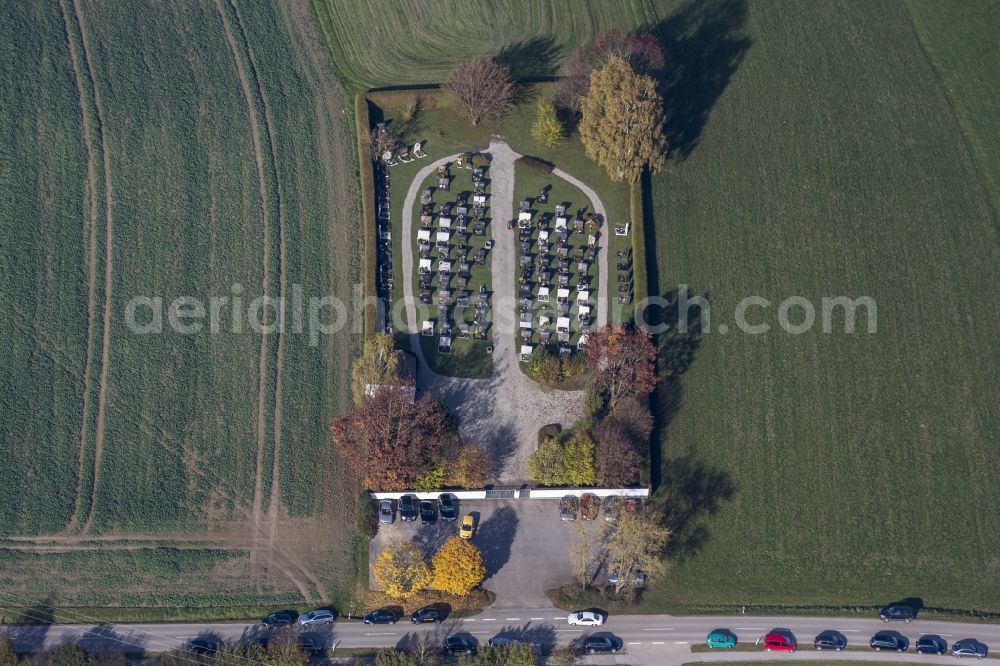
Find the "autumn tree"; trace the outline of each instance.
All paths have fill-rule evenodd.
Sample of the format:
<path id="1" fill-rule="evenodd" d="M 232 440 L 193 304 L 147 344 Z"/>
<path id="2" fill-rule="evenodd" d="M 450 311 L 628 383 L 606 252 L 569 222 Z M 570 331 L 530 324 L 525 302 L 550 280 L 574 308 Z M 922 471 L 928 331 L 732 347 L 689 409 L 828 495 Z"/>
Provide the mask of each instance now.
<path id="1" fill-rule="evenodd" d="M 526 466 L 529 477 L 541 485 L 554 486 L 582 486 L 593 485 L 597 479 L 594 465 L 595 447 L 594 442 L 583 432 L 574 433 L 564 444 L 553 438 L 547 438 L 540 442 L 535 452 L 529 455 Z"/>
<path id="2" fill-rule="evenodd" d="M 355 404 L 360 405 L 368 394 L 374 391 L 377 387 L 395 385 L 399 382 L 398 373 L 398 363 L 399 353 L 395 346 L 392 335 L 385 333 L 379 333 L 366 340 L 361 356 L 354 361 L 352 368 L 352 396 Z"/>
<path id="3" fill-rule="evenodd" d="M 608 417 L 594 428 L 593 434 L 597 442 L 595 460 L 597 483 L 602 486 L 612 488 L 620 488 L 625 487 L 637 481 L 640 461 L 638 448 L 629 431 L 620 421 Z"/>
<path id="4" fill-rule="evenodd" d="M 604 541 L 609 528 L 605 521 L 578 520 L 572 524 L 572 536 L 569 553 L 574 576 L 584 590 L 590 585 L 597 573 L 603 560 L 604 546 Z"/>
<path id="5" fill-rule="evenodd" d="M 593 70 L 607 63 L 612 56 L 618 56 L 625 60 L 636 73 L 649 75 L 655 78 L 661 76 L 666 65 L 664 55 L 656 38 L 649 33 L 639 32 L 622 33 L 616 29 L 599 37 L 594 43 L 580 47 L 569 58 L 556 85 L 555 104 L 573 114 L 579 113 L 581 99 L 587 94 L 590 84 L 590 75 Z"/>
<path id="6" fill-rule="evenodd" d="M 641 571 L 649 579 L 654 579 L 662 574 L 665 568 L 663 559 L 664 551 L 670 535 L 669 531 L 662 523 L 662 517 L 659 513 L 647 507 L 647 511 L 625 510 L 620 512 L 607 537 L 605 546 L 609 575 L 616 575 L 615 593 L 634 585 L 635 573 Z"/>
<path id="7" fill-rule="evenodd" d="M 486 571 L 480 550 L 468 540 L 452 535 L 432 557 L 433 576 L 432 586 L 436 589 L 460 596 L 466 595 L 483 581 Z"/>
<path id="8" fill-rule="evenodd" d="M 490 58 L 485 58 L 460 64 L 447 78 L 442 87 L 451 95 L 454 102 L 469 118 L 472 125 L 476 126 L 481 120 L 501 117 L 513 105 L 515 94 L 515 87 L 511 79 L 509 69 Z"/>
<path id="9" fill-rule="evenodd" d="M 444 407 L 427 393 L 411 405 L 407 395 L 393 387 L 382 387 L 360 405 L 354 407 L 331 423 L 332 440 L 339 458 L 368 488 L 388 491 L 409 489 L 415 480 L 426 473 L 434 464 L 439 452 L 442 438 L 450 430 L 450 420 Z"/>
<path id="10" fill-rule="evenodd" d="M 489 478 L 492 467 L 492 461 L 488 452 L 481 446 L 471 443 L 465 443 L 460 446 L 452 459 L 446 463 L 445 482 L 446 486 L 470 489 L 484 488 Z"/>
<path id="11" fill-rule="evenodd" d="M 535 121 L 532 127 L 532 136 L 536 142 L 545 147 L 552 147 L 559 143 L 565 136 L 564 129 L 557 116 L 555 106 L 551 101 L 543 99 L 538 102 Z"/>
<path id="12" fill-rule="evenodd" d="M 376 559 L 373 569 L 374 579 L 382 589 L 391 596 L 405 599 L 424 588 L 431 582 L 432 574 L 419 547 L 411 541 L 403 541 L 396 544 L 387 545 Z"/>
<path id="13" fill-rule="evenodd" d="M 612 56 L 606 64 L 591 73 L 589 90 L 581 103 L 580 137 L 588 156 L 606 168 L 612 181 L 636 183 L 646 166 L 656 173 L 665 160 L 666 139 L 663 133 L 664 116 L 661 99 L 652 78 L 635 72 L 621 56 Z"/>
<path id="14" fill-rule="evenodd" d="M 584 349 L 586 361 L 593 371 L 595 388 L 607 394 L 609 410 L 613 411 L 622 399 L 630 395 L 645 395 L 652 391 L 656 384 L 655 363 L 657 352 L 650 335 L 644 331 L 614 323 L 610 323 L 589 336 Z"/>

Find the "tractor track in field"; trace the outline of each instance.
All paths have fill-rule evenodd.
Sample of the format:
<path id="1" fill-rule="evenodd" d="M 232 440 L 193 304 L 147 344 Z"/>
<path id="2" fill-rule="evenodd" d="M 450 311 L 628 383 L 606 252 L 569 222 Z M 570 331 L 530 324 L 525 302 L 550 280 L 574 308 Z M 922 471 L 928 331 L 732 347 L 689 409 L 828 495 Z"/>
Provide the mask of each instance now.
<path id="1" fill-rule="evenodd" d="M 82 414 L 79 438 L 79 450 L 76 493 L 73 513 L 66 531 L 76 530 L 82 508 L 84 469 L 86 463 L 89 434 L 90 389 L 93 360 L 96 284 L 97 262 L 96 250 L 98 217 L 97 194 L 97 168 L 92 139 L 87 97 L 84 84 L 79 54 L 71 34 L 72 29 L 65 0 L 59 1 L 66 33 L 66 40 L 72 63 L 74 80 L 78 93 L 81 121 L 82 137 L 87 156 L 86 172 L 87 176 L 85 193 L 84 242 L 87 272 L 86 345 L 84 372 L 82 380 Z"/>
<path id="2" fill-rule="evenodd" d="M 72 1 L 72 13 L 79 31 L 81 51 L 77 51 L 70 34 L 71 29 L 68 11 L 65 2 L 61 0 L 60 4 L 66 26 L 74 72 L 80 94 L 81 106 L 84 100 L 82 81 L 85 67 L 92 91 L 93 110 L 96 117 L 103 167 L 105 223 L 104 282 L 102 316 L 101 367 L 98 386 L 96 423 L 94 436 L 93 473 L 90 504 L 82 530 L 85 534 L 91 529 L 95 516 L 95 509 L 99 485 L 105 435 L 110 359 L 110 329 L 111 321 L 113 246 L 113 191 L 111 183 L 111 162 L 108 148 L 109 144 L 104 112 L 91 57 L 86 26 L 78 0 Z M 94 147 L 90 139 L 90 127 L 85 105 L 81 107 L 88 154 L 88 179 L 93 205 L 92 211 L 96 213 L 96 166 L 94 162 Z M 89 291 L 88 310 L 88 348 L 84 374 L 85 396 L 88 391 L 92 360 L 89 337 L 96 312 L 92 307 L 94 291 Z M 88 288 L 96 288 L 97 259 L 96 243 L 90 243 L 88 258 Z M 75 530 L 79 518 L 78 513 L 81 496 L 78 492 L 76 509 L 70 523 Z M 82 430 L 87 428 L 88 396 L 85 409 Z M 96 240 L 96 214 L 92 237 Z M 81 458 L 85 449 L 81 445 Z"/>

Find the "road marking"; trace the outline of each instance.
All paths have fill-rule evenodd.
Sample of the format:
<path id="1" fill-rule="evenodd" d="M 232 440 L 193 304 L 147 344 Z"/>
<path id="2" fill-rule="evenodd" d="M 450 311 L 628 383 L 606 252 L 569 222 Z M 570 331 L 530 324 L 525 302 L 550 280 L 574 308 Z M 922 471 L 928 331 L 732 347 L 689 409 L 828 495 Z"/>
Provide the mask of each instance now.
<path id="1" fill-rule="evenodd" d="M 470 619 L 463 619 L 464 622 L 474 622 L 477 620 L 473 618 Z"/>
<path id="2" fill-rule="evenodd" d="M 687 644 L 688 644 L 688 641 L 675 641 L 674 643 L 678 645 Z"/>
<path id="3" fill-rule="evenodd" d="M 398 635 L 394 632 L 383 632 L 381 633 L 367 633 L 364 635 L 369 636 L 391 636 Z"/>
<path id="4" fill-rule="evenodd" d="M 520 621 L 520 618 L 505 618 L 505 621 Z"/>
<path id="5" fill-rule="evenodd" d="M 951 637 L 954 635 L 950 634 L 937 634 L 943 637 Z"/>
<path id="6" fill-rule="evenodd" d="M 556 620 L 565 619 L 565 616 L 556 616 L 552 618 Z"/>
<path id="7" fill-rule="evenodd" d="M 628 645 L 640 645 L 643 643 L 639 642 L 629 642 Z"/>
<path id="8" fill-rule="evenodd" d="M 497 620 L 494 618 L 484 618 L 482 621 L 486 622 L 495 621 Z"/>
<path id="9" fill-rule="evenodd" d="M 652 644 L 655 645 L 662 645 L 665 643 L 662 641 L 653 641 Z"/>
<path id="10" fill-rule="evenodd" d="M 544 620 L 544 618 L 540 617 L 532 617 L 531 620 Z"/>

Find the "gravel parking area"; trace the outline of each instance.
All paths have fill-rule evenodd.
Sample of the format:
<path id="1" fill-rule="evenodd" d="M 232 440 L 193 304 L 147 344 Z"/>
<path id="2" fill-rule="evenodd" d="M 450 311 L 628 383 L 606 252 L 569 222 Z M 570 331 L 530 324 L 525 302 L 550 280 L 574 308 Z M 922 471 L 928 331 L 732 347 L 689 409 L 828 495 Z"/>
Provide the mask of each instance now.
<path id="1" fill-rule="evenodd" d="M 469 512 L 476 517 L 477 529 L 472 541 L 483 552 L 488 577 L 483 586 L 494 592 L 497 598 L 493 608 L 544 608 L 551 605 L 544 591 L 572 581 L 572 570 L 569 555 L 572 532 L 571 526 L 559 520 L 557 500 L 507 500 L 461 501 L 459 507 L 459 520 L 446 522 L 439 520 L 433 525 L 421 525 L 420 521 L 404 523 L 397 517 L 392 525 L 381 525 L 376 538 L 369 543 L 370 566 L 386 544 L 409 539 L 421 546 L 427 554 L 433 553 L 448 537 L 457 534 L 461 516 Z"/>

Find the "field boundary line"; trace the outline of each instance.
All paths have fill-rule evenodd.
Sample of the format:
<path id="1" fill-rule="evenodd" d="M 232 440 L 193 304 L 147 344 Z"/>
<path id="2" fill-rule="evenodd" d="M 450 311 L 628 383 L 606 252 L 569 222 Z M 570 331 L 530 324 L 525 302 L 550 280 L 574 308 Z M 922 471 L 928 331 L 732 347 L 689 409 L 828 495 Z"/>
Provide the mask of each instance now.
<path id="1" fill-rule="evenodd" d="M 113 251 L 113 189 L 111 183 L 111 164 L 108 148 L 109 142 L 102 104 L 88 44 L 87 32 L 78 0 L 73 0 L 73 10 L 80 32 L 82 51 L 93 89 L 93 99 L 101 145 L 104 173 L 105 227 L 103 326 L 102 335 L 101 368 L 98 389 L 97 420 L 95 434 L 93 483 L 91 493 L 91 504 L 86 521 L 82 529 L 84 533 L 90 531 L 95 517 L 95 510 L 99 484 L 105 434 L 109 368 L 110 364 L 110 341 Z"/>
<path id="2" fill-rule="evenodd" d="M 77 476 L 77 486 L 73 513 L 66 529 L 73 532 L 77 527 L 83 502 L 84 467 L 86 466 L 89 432 L 90 392 L 94 345 L 94 335 L 97 258 L 96 253 L 98 214 L 97 199 L 97 178 L 89 108 L 78 51 L 72 35 L 73 30 L 65 0 L 59 0 L 66 36 L 67 45 L 71 58 L 74 82 L 78 92 L 83 143 L 87 154 L 87 178 L 85 192 L 84 241 L 87 275 L 87 316 L 84 373 L 82 379 L 82 399 Z"/>

